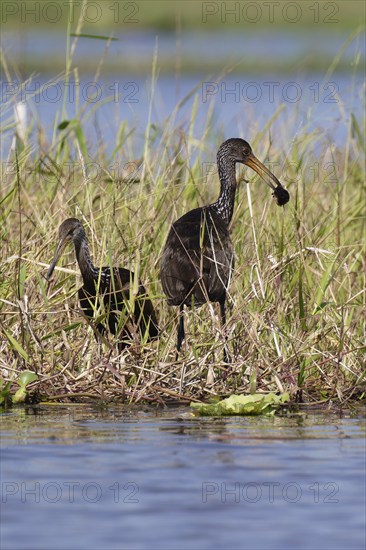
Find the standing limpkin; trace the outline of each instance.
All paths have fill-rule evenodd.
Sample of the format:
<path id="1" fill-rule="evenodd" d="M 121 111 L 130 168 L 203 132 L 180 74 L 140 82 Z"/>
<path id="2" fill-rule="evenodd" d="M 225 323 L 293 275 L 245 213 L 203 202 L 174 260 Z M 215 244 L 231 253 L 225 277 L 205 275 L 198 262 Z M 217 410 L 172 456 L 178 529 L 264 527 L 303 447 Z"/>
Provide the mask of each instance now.
<path id="1" fill-rule="evenodd" d="M 226 321 L 225 304 L 227 291 L 234 263 L 234 252 L 229 233 L 229 226 L 232 216 L 237 185 L 236 174 L 236 163 L 241 163 L 250 167 L 263 177 L 268 176 L 275 184 L 270 181 L 265 181 L 273 190 L 273 195 L 280 207 L 289 201 L 289 193 L 284 189 L 279 181 L 254 155 L 249 144 L 241 138 L 232 138 L 222 143 L 217 154 L 217 164 L 221 188 L 219 198 L 212 204 L 194 209 L 185 214 L 172 225 L 162 254 L 160 275 L 163 289 L 168 299 L 168 305 L 180 306 L 180 314 L 177 338 L 178 353 L 185 335 L 183 311 L 185 305 L 199 306 L 209 301 L 219 303 L 220 307 L 221 323 L 224 328 Z M 225 345 L 224 350 L 224 362 L 228 359 Z"/>
<path id="2" fill-rule="evenodd" d="M 135 296 L 131 297 L 132 289 L 135 283 L 135 276 L 133 272 L 120 267 L 113 267 L 112 272 L 109 266 L 98 268 L 93 265 L 90 255 L 87 238 L 83 226 L 79 220 L 74 218 L 69 218 L 62 223 L 59 228 L 59 239 L 55 255 L 47 274 L 48 280 L 51 276 L 64 248 L 69 242 L 73 242 L 77 260 L 84 284 L 78 291 L 80 306 L 87 318 L 93 318 L 94 311 L 98 310 L 100 303 L 98 299 L 102 298 L 104 305 L 105 317 L 109 330 L 113 335 L 117 335 L 119 348 L 122 349 L 131 342 L 136 335 L 143 338 L 147 341 L 157 337 L 159 332 L 157 320 L 153 306 L 143 286 L 138 282 L 138 290 Z M 96 327 L 98 333 L 104 334 L 106 327 L 100 321 Z"/>

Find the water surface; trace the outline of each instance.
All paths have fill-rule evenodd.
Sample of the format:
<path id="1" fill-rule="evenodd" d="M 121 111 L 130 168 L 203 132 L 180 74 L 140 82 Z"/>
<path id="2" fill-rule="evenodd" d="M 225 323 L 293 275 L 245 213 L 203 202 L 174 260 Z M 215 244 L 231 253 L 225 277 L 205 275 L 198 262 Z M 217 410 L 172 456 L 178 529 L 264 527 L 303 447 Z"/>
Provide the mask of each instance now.
<path id="1" fill-rule="evenodd" d="M 1 545 L 3 549 L 115 549 L 119 548 L 206 549 L 344 549 L 365 548 L 365 418 L 321 412 L 304 413 L 288 417 L 260 418 L 190 419 L 188 408 L 157 410 L 142 407 L 132 410 L 118 407 L 102 410 L 88 406 L 39 406 L 26 409 L 18 409 L 2 415 L 2 468 Z"/>

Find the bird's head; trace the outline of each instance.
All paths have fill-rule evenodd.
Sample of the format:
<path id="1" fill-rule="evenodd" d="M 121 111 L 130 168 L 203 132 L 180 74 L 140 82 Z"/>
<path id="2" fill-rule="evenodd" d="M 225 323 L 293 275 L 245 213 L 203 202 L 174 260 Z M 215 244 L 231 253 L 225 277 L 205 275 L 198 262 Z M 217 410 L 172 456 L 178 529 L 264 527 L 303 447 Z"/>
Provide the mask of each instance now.
<path id="1" fill-rule="evenodd" d="M 278 205 L 282 206 L 289 201 L 289 194 L 287 190 L 283 188 L 280 182 L 270 170 L 261 162 L 256 158 L 252 151 L 251 147 L 248 142 L 240 138 L 232 138 L 225 141 L 220 147 L 217 155 L 218 163 L 223 160 L 230 160 L 235 163 L 239 163 L 247 165 L 260 175 L 273 190 L 273 195 Z"/>
<path id="2" fill-rule="evenodd" d="M 76 240 L 79 236 L 84 234 L 84 230 L 82 224 L 78 219 L 74 218 L 69 218 L 64 221 L 59 227 L 58 234 L 59 237 L 55 255 L 49 268 L 46 278 L 49 280 L 65 247 L 69 243 Z"/>

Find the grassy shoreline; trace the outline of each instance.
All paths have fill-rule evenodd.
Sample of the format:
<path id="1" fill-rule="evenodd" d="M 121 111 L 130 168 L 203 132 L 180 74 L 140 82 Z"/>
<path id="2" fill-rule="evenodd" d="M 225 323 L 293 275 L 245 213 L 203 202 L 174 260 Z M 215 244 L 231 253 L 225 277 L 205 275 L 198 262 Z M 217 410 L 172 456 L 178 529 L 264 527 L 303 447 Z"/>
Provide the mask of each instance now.
<path id="1" fill-rule="evenodd" d="M 366 285 L 364 201 L 365 197 L 363 125 L 348 113 L 341 113 L 348 136 L 343 148 L 331 147 L 320 133 L 303 131 L 290 146 L 290 120 L 283 118 L 283 133 L 274 141 L 270 125 L 255 134 L 242 136 L 251 143 L 257 158 L 291 166 L 285 182 L 292 199 L 284 209 L 277 209 L 266 186 L 247 169 L 239 175 L 250 180 L 239 185 L 231 232 L 236 254 L 236 265 L 228 296 L 228 333 L 232 365 L 228 373 L 221 363 L 223 338 L 213 306 L 205 306 L 187 314 L 187 338 L 180 358 L 175 360 L 176 310 L 168 307 L 159 282 L 159 259 L 171 222 L 193 207 L 213 201 L 218 193 L 218 180 L 215 171 L 205 172 L 205 161 L 214 162 L 217 150 L 224 136 L 216 136 L 209 116 L 206 127 L 197 136 L 195 124 L 198 102 L 194 101 L 187 129 L 175 126 L 175 113 L 158 129 L 147 120 L 144 146 L 134 158 L 134 132 L 122 120 L 113 152 L 108 154 L 101 140 L 91 160 L 83 125 L 85 114 L 55 130 L 51 142 L 46 141 L 44 130 L 38 126 L 36 138 L 30 141 L 27 127 L 18 142 L 19 176 L 13 150 L 2 176 L 0 211 L 2 251 L 0 261 L 0 369 L 3 386 L 12 396 L 19 387 L 20 374 L 27 369 L 39 377 L 27 387 L 30 401 L 118 400 L 127 403 L 151 402 L 158 405 L 170 401 L 184 402 L 205 400 L 234 393 L 289 392 L 292 400 L 312 403 L 337 402 L 343 404 L 365 398 L 366 358 L 365 289 Z M 137 342 L 120 355 L 111 341 L 97 345 L 92 328 L 82 319 L 75 292 L 81 283 L 72 247 L 65 254 L 49 286 L 43 276 L 54 254 L 58 225 L 67 217 L 78 217 L 84 223 L 95 265 L 117 265 L 132 269 L 141 279 L 156 307 L 162 332 L 160 340 L 145 346 Z M 134 172 L 115 173 L 110 166 L 133 161 L 137 168 Z M 90 160 L 98 164 L 100 177 L 95 178 L 87 171 Z M 7 117 L 15 103 L 17 98 L 3 108 Z M 316 142 L 321 145 L 321 153 L 313 154 Z M 58 120 L 66 120 L 66 105 Z M 154 60 L 152 82 L 157 76 Z M 281 181 L 281 169 L 273 170 Z"/>
<path id="2" fill-rule="evenodd" d="M 289 75 L 306 73 L 323 75 L 331 65 L 332 59 L 326 56 L 316 57 L 308 55 L 307 57 L 274 60 L 270 59 L 254 60 L 249 59 L 238 62 L 233 62 L 229 70 L 230 74 L 245 75 L 257 75 L 268 74 Z M 49 78 L 54 74 L 62 72 L 64 65 L 64 60 L 62 56 L 49 58 L 45 57 L 42 60 L 24 57 L 12 60 L 21 75 L 35 75 L 42 74 Z M 103 63 L 103 75 L 117 75 L 126 74 L 140 76 L 148 74 L 151 67 L 151 61 L 144 58 L 131 60 L 109 59 Z M 179 75 L 202 74 L 203 59 L 186 57 L 179 60 Z M 175 59 L 169 57 L 159 56 L 159 71 L 161 75 L 175 74 L 177 66 Z M 95 71 L 95 62 L 91 59 L 85 59 L 80 61 L 78 72 L 80 76 L 93 75 Z M 205 75 L 216 74 L 222 70 L 222 60 L 204 60 Z M 355 69 L 351 62 L 342 59 L 337 65 L 337 73 L 351 75 L 355 73 Z M 356 74 L 363 76 L 362 62 L 357 68 Z"/>

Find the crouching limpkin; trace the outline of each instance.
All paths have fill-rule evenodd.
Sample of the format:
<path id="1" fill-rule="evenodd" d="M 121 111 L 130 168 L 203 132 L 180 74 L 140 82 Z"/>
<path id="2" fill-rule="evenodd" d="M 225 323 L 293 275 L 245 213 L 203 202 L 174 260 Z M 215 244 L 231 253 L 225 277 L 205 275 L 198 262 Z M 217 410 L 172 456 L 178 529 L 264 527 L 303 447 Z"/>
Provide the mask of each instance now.
<path id="1" fill-rule="evenodd" d="M 153 306 L 143 286 L 138 282 L 136 295 L 132 297 L 132 289 L 135 284 L 135 277 L 134 273 L 125 268 L 107 266 L 99 268 L 94 266 L 90 256 L 87 238 L 83 227 L 80 221 L 74 218 L 69 218 L 62 223 L 59 228 L 59 239 L 55 255 L 47 274 L 49 280 L 64 248 L 68 243 L 73 242 L 77 260 L 84 284 L 78 291 L 79 303 L 86 317 L 93 318 L 94 314 L 100 307 L 100 298 L 104 303 L 104 317 L 110 332 L 118 337 L 118 345 L 121 350 L 137 336 L 144 338 L 148 341 L 158 336 L 158 324 Z M 103 323 L 99 322 L 96 327 L 97 331 L 103 335 L 107 329 Z"/>
<path id="2" fill-rule="evenodd" d="M 180 312 L 177 339 L 178 353 L 185 335 L 183 311 L 185 305 L 199 306 L 209 301 L 219 303 L 222 327 L 226 324 L 225 304 L 227 291 L 234 264 L 234 252 L 229 233 L 229 226 L 232 216 L 237 185 L 236 176 L 236 163 L 242 163 L 252 168 L 262 177 L 268 176 L 267 184 L 273 189 L 273 195 L 278 205 L 282 206 L 289 201 L 289 193 L 284 189 L 279 181 L 254 155 L 249 144 L 242 139 L 232 138 L 222 143 L 217 154 L 218 171 L 221 187 L 219 198 L 212 204 L 191 210 L 176 221 L 171 228 L 162 254 L 160 275 L 163 288 L 168 300 L 169 305 L 179 306 Z M 224 361 L 229 360 L 224 346 Z"/>

